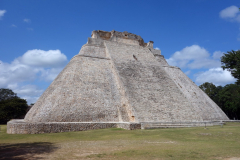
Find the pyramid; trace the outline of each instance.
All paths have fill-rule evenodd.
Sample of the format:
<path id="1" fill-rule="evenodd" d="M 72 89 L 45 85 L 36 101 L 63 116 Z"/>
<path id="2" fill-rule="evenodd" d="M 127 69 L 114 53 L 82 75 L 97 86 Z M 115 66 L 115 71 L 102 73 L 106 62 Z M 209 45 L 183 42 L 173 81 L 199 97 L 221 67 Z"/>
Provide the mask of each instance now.
<path id="1" fill-rule="evenodd" d="M 23 134 L 34 133 L 44 133 L 74 131 L 93 129 L 118 127 L 128 129 L 137 129 L 167 127 L 176 127 L 210 125 L 218 124 L 219 121 L 229 120 L 223 111 L 193 82 L 182 72 L 180 68 L 169 65 L 159 50 L 153 48 L 153 41 L 146 42 L 139 36 L 131 33 L 114 31 L 109 32 L 98 30 L 92 32 L 91 38 L 88 38 L 87 44 L 83 45 L 79 53 L 73 57 L 66 67 L 61 72 L 41 96 L 28 113 L 23 120 L 15 120 L 9 121 L 7 125 L 8 129 L 7 132 L 12 134 L 17 133 Z"/>

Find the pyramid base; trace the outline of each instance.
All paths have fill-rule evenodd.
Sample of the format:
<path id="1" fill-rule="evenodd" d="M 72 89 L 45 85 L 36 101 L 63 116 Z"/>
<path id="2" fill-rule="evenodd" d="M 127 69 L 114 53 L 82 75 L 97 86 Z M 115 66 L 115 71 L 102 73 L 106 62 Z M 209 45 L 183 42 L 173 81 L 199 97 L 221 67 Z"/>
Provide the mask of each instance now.
<path id="1" fill-rule="evenodd" d="M 81 131 L 98 129 L 111 128 L 121 128 L 129 130 L 140 129 L 141 129 L 141 124 L 139 123 L 119 122 L 73 122 L 54 122 L 36 123 L 32 123 L 26 122 L 22 119 L 13 119 L 7 123 L 7 133 L 10 134 L 32 134 L 51 133 L 68 132 L 77 131 Z"/>
<path id="2" fill-rule="evenodd" d="M 196 127 L 205 126 L 203 127 L 218 125 L 222 125 L 225 123 L 222 121 L 201 121 L 199 122 L 142 122 L 141 125 L 141 129 L 146 129 L 163 128 L 174 128 L 191 127 Z"/>
<path id="3" fill-rule="evenodd" d="M 165 128 L 173 128 L 190 127 L 209 126 L 218 125 L 222 125 L 226 122 L 234 122 L 230 120 L 226 121 L 213 121 L 193 122 L 143 122 L 139 123 L 121 122 L 50 122 L 32 123 L 26 122 L 22 119 L 13 119 L 7 123 L 7 133 L 10 134 L 31 134 L 52 133 L 67 132 L 78 131 L 82 131 L 98 129 L 113 128 L 122 128 L 127 130 L 144 129 Z"/>

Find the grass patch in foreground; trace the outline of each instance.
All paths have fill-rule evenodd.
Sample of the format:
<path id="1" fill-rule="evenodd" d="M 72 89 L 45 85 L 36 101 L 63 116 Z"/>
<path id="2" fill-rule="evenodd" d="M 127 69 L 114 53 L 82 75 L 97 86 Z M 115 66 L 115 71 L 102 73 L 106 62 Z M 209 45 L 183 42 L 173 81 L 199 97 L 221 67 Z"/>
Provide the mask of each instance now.
<path id="1" fill-rule="evenodd" d="M 75 132 L 27 135 L 16 135 L 6 134 L 6 125 L 1 125 L 0 140 L 0 159 L 8 158 L 11 159 L 17 158 L 21 159 L 35 159 L 39 158 L 46 159 L 167 159 L 222 159 L 234 157 L 240 158 L 240 123 L 228 123 L 222 127 L 218 126 L 208 127 L 208 129 L 204 129 L 204 127 L 188 128 L 159 129 L 139 130 L 130 131 L 116 128 Z"/>

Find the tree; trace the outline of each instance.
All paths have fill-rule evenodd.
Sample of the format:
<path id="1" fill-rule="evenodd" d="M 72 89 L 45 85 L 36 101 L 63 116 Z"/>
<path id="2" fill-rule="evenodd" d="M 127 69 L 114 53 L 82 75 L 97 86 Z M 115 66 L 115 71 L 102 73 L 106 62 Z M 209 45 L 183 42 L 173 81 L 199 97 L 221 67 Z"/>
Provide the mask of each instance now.
<path id="1" fill-rule="evenodd" d="M 214 101 L 221 109 L 223 106 L 220 101 L 220 95 L 223 88 L 222 86 L 217 86 L 216 89 L 216 95 L 214 99 Z"/>
<path id="2" fill-rule="evenodd" d="M 236 84 L 240 85 L 240 50 L 236 51 L 232 50 L 233 51 L 228 51 L 227 54 L 223 53 L 225 54 L 221 57 L 221 61 L 223 70 L 227 69 L 227 70 L 231 72 L 232 76 L 237 79 L 237 80 Z"/>
<path id="3" fill-rule="evenodd" d="M 200 90 L 201 89 L 216 103 L 217 99 L 218 99 L 217 94 L 218 94 L 218 90 L 220 90 L 212 83 L 206 82 L 199 86 Z"/>
<path id="4" fill-rule="evenodd" d="M 225 112 L 225 114 L 231 119 L 240 119 L 240 85 L 234 84 L 229 84 L 223 87 L 221 86 L 216 87 L 214 84 L 207 82 L 206 82 L 199 86 L 216 104 Z"/>
<path id="5" fill-rule="evenodd" d="M 23 118 L 23 117 L 27 112 L 28 107 L 27 102 L 27 101 L 18 97 L 17 96 L 12 90 L 8 89 L 0 89 L 0 124 L 6 124 L 9 120 L 19 118 Z"/>
<path id="6" fill-rule="evenodd" d="M 219 96 L 219 102 L 222 109 L 227 115 L 230 119 L 240 119 L 240 85 L 234 84 L 229 84 L 225 86 L 224 86 L 222 90 L 220 91 Z"/>
<path id="7" fill-rule="evenodd" d="M 10 99 L 17 98 L 17 94 L 12 91 L 13 90 L 8 89 L 0 88 L 0 101 Z"/>

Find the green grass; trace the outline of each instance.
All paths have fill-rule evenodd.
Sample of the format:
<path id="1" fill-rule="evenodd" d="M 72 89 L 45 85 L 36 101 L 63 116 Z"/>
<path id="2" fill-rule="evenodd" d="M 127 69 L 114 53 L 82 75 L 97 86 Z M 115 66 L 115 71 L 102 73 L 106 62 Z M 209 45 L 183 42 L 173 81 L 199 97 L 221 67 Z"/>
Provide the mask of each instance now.
<path id="1" fill-rule="evenodd" d="M 76 132 L 54 133 L 50 134 L 20 135 L 6 134 L 6 125 L 1 125 L 0 138 L 0 159 L 28 159 L 92 159 L 164 159 L 168 160 L 175 159 L 225 159 L 235 157 L 240 158 L 240 123 L 228 123 L 222 127 L 218 126 L 208 127 L 208 129 L 204 129 L 204 127 L 186 128 L 137 130 L 130 131 L 117 128 Z"/>

